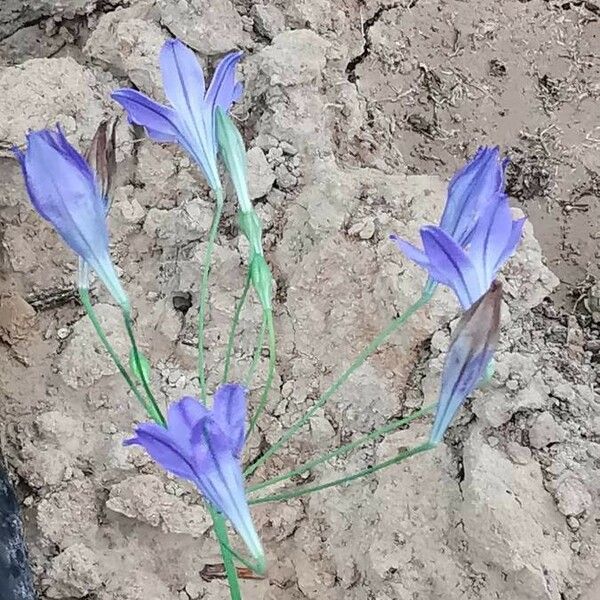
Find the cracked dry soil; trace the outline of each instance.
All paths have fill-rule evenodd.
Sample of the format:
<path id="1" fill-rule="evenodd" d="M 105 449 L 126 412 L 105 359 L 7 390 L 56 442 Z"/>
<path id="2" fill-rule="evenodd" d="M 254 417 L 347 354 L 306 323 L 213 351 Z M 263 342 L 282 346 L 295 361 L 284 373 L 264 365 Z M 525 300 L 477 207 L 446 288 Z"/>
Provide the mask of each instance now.
<path id="1" fill-rule="evenodd" d="M 463 410 L 440 449 L 356 485 L 253 511 L 271 563 L 265 580 L 243 580 L 245 599 L 594 600 L 600 596 L 600 410 L 597 397 L 600 307 L 598 269 L 600 150 L 600 6 L 597 2 L 420 0 L 389 2 L 360 1 L 134 0 L 4 0 L 0 6 L 0 145 L 1 201 L 0 415 L 2 451 L 20 496 L 39 598 L 105 600 L 227 599 L 226 586 L 210 566 L 219 562 L 207 515 L 194 490 L 159 471 L 143 454 L 120 445 L 141 413 L 97 343 L 73 292 L 75 261 L 28 205 L 10 145 L 22 142 L 26 130 L 62 122 L 70 138 L 84 148 L 102 117 L 120 113 L 108 97 L 112 88 L 128 84 L 160 99 L 162 93 L 156 55 L 165 38 L 176 34 L 193 47 L 209 69 L 223 52 L 239 47 L 248 53 L 240 69 L 246 96 L 234 112 L 247 140 L 252 194 L 265 224 L 267 256 L 277 276 L 278 373 L 267 413 L 248 448 L 248 459 L 274 440 L 384 325 L 415 298 L 424 276 L 390 247 L 387 236 L 392 230 L 415 240 L 420 224 L 438 219 L 450 175 L 480 143 L 499 143 L 512 159 L 507 181 L 511 197 L 530 219 L 522 247 L 503 274 L 506 300 L 495 378 Z M 164 402 L 196 391 L 194 346 L 199 267 L 211 214 L 211 199 L 195 168 L 176 147 L 157 145 L 119 124 L 119 176 L 110 217 L 114 255 L 136 309 L 138 330 L 153 365 L 153 384 Z M 257 473 L 257 480 L 277 473 L 435 399 L 442 361 L 458 306 L 444 291 L 361 369 L 286 450 Z M 243 282 L 246 251 L 229 204 L 222 224 L 214 261 L 208 329 L 209 382 L 218 382 L 227 326 Z M 420 422 L 310 475 L 317 483 L 385 458 L 426 435 L 428 422 Z M 260 312 L 253 302 L 242 316 L 235 371 L 240 377 L 250 359 Z M 116 311 L 99 285 L 94 292 L 99 313 L 117 349 L 127 349 Z M 253 399 L 266 373 L 263 359 Z"/>

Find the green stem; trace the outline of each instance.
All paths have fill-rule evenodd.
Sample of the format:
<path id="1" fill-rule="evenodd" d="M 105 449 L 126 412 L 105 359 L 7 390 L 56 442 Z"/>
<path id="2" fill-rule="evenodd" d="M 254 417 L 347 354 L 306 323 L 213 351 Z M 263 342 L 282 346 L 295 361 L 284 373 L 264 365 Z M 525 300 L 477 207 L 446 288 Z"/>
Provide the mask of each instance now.
<path id="1" fill-rule="evenodd" d="M 247 436 L 251 434 L 267 403 L 275 373 L 276 361 L 276 340 L 272 310 L 266 310 L 264 313 L 264 319 L 266 322 L 269 340 L 269 362 L 267 378 L 265 384 L 258 406 L 250 421 Z"/>
<path id="2" fill-rule="evenodd" d="M 146 401 L 136 385 L 134 381 L 125 368 L 112 346 L 99 322 L 95 311 L 92 306 L 88 288 L 79 288 L 79 294 L 80 298 L 88 317 L 92 323 L 94 329 L 103 345 L 136 398 L 143 407 L 146 412 L 150 412 Z"/>
<path id="3" fill-rule="evenodd" d="M 376 438 L 384 436 L 396 430 L 429 413 L 434 409 L 436 405 L 432 404 L 414 412 L 404 418 L 393 420 L 384 426 L 361 437 L 356 440 L 334 449 L 325 454 L 305 463 L 296 469 L 246 488 L 248 493 L 252 493 L 278 483 L 292 478 L 312 469 L 317 466 L 334 458 L 344 455 Z"/>
<path id="4" fill-rule="evenodd" d="M 158 423 L 164 426 L 166 425 L 166 421 L 158 405 L 150 387 L 150 384 L 147 378 L 146 373 L 142 366 L 139 349 L 136 341 L 133 326 L 133 321 L 130 313 L 124 310 L 122 312 L 126 328 L 132 349 L 134 363 L 148 401 L 147 408 L 148 414 Z"/>
<path id="5" fill-rule="evenodd" d="M 255 505 L 278 501 L 282 501 L 320 491 L 332 487 L 344 484 L 369 475 L 388 467 L 396 464 L 410 457 L 432 449 L 436 447 L 427 442 L 414 448 L 402 452 L 392 458 L 357 472 L 351 475 L 342 477 L 338 479 L 314 486 L 303 486 L 294 490 L 250 500 L 248 504 Z"/>
<path id="6" fill-rule="evenodd" d="M 264 560 L 260 561 L 255 561 L 253 562 L 243 557 L 230 546 L 227 546 L 227 549 L 231 555 L 243 565 L 258 575 L 263 576 L 266 570 L 266 564 Z"/>
<path id="7" fill-rule="evenodd" d="M 204 255 L 201 278 L 197 331 L 198 335 L 198 371 L 201 393 L 201 398 L 206 405 L 207 400 L 207 390 L 205 368 L 205 357 L 204 346 L 205 324 L 206 309 L 208 298 L 208 281 L 210 270 L 213 250 L 223 209 L 224 198 L 222 188 L 215 190 L 216 204 L 210 229 L 207 244 Z"/>
<path id="8" fill-rule="evenodd" d="M 222 383 L 226 383 L 228 380 L 229 371 L 237 328 L 242 310 L 245 304 L 251 281 L 250 273 L 248 273 L 245 282 L 242 294 L 236 305 L 228 339 L 226 354 L 224 364 L 224 375 L 223 373 Z"/>
<path id="9" fill-rule="evenodd" d="M 249 387 L 260 358 L 262 351 L 266 329 L 266 321 L 265 314 L 263 311 L 263 317 L 261 323 L 260 329 L 257 337 L 257 341 L 255 349 L 253 355 L 252 361 L 244 378 L 245 385 L 248 389 Z"/>
<path id="10" fill-rule="evenodd" d="M 260 457 L 245 470 L 244 474 L 248 476 L 252 474 L 297 433 L 362 364 L 398 329 L 415 313 L 431 299 L 433 291 L 425 291 L 418 300 L 401 315 L 392 320 L 383 331 L 381 331 L 355 359 L 342 375 L 327 389 L 311 408 L 301 417 Z"/>
<path id="11" fill-rule="evenodd" d="M 228 534 L 224 518 L 209 504 L 207 504 L 212 518 L 215 534 L 218 540 L 226 574 L 229 588 L 231 600 L 242 600 L 241 591 L 232 552 L 228 540 Z"/>

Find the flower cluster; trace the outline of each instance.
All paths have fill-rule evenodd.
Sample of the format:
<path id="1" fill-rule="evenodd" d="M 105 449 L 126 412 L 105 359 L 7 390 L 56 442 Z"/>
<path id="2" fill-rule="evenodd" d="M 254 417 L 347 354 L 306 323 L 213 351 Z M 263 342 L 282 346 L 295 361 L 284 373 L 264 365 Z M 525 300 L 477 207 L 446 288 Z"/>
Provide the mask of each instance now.
<path id="1" fill-rule="evenodd" d="M 396 235 L 389 236 L 407 257 L 427 270 L 431 279 L 452 289 L 465 312 L 459 324 L 445 362 L 435 422 L 430 437 L 431 445 L 439 443 L 457 411 L 481 380 L 493 355 L 497 341 L 500 318 L 501 284 L 496 281 L 496 275 L 516 249 L 520 241 L 525 218 L 513 220 L 504 187 L 504 172 L 508 160 L 500 160 L 499 148 L 480 148 L 472 159 L 455 176 L 449 184 L 447 202 L 439 226 L 427 225 L 421 228 L 422 251 Z"/>
<path id="2" fill-rule="evenodd" d="M 134 339 L 130 304 L 110 256 L 107 220 L 112 178 L 115 170 L 115 128 L 102 123 L 85 158 L 68 142 L 61 128 L 28 133 L 26 150 L 14 148 L 31 202 L 39 214 L 50 222 L 65 242 L 80 258 L 79 288 L 87 311 L 89 268 L 94 271 L 122 310 L 134 357 L 130 377 L 101 331 L 99 336 L 131 388 L 155 422 L 138 424 L 134 436 L 124 444 L 142 446 L 155 462 L 174 475 L 193 482 L 216 513 L 229 520 L 256 561 L 252 568 L 262 573 L 265 567 L 264 551 L 251 518 L 241 463 L 245 442 L 268 398 L 268 384 L 247 431 L 246 386 L 226 382 L 216 389 L 210 408 L 205 403 L 207 395 L 203 361 L 204 301 L 200 297 L 199 342 L 201 402 L 189 395 L 170 405 L 165 420 L 152 393 L 147 360 L 140 353 Z M 482 148 L 450 181 L 446 205 L 439 225 L 425 225 L 420 230 L 422 249 L 395 235 L 390 236 L 404 255 L 425 269 L 429 278 L 423 297 L 429 298 L 434 287 L 439 283 L 453 289 L 463 312 L 444 364 L 436 415 L 429 439 L 418 451 L 438 445 L 467 396 L 480 384 L 494 354 L 499 332 L 502 286 L 495 278 L 521 240 L 524 219 L 513 220 L 504 187 L 506 160 L 501 158 L 499 148 Z M 202 172 L 215 196 L 215 214 L 207 248 L 213 246 L 224 200 L 218 167 L 219 159 L 227 169 L 237 196 L 239 229 L 249 242 L 248 274 L 243 298 L 251 283 L 263 309 L 263 327 L 250 371 L 255 368 L 267 328 L 270 359 L 268 382 L 272 381 L 275 365 L 275 334 L 272 309 L 273 278 L 263 252 L 262 225 L 252 206 L 248 190 L 245 147 L 241 135 L 227 113 L 243 91 L 236 79 L 236 67 L 242 53 L 233 51 L 221 60 L 207 89 L 204 74 L 192 50 L 178 40 L 167 40 L 159 54 L 165 94 L 171 106 L 162 105 L 134 89 L 118 89 L 111 95 L 127 112 L 130 123 L 144 127 L 149 137 L 160 142 L 176 142 L 190 155 Z M 245 472 L 251 472 L 296 432 L 378 345 L 372 344 L 296 423 Z M 236 308 L 223 380 L 228 381 L 227 373 L 239 312 Z M 208 259 L 204 266 L 202 292 L 208 297 Z M 224 560 L 235 552 L 219 536 Z M 136 387 L 134 377 L 143 383 L 145 399 Z M 376 472 L 371 467 L 357 476 Z"/>

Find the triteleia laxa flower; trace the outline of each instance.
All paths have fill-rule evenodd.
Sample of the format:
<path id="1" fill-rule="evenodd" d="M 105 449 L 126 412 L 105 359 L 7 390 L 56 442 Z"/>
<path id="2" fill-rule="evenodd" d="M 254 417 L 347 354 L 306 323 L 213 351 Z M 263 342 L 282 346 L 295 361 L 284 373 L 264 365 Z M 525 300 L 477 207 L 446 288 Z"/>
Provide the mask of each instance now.
<path id="1" fill-rule="evenodd" d="M 15 147 L 13 151 L 21 165 L 28 194 L 35 209 L 43 218 L 50 222 L 68 246 L 92 268 L 103 282 L 117 303 L 125 309 L 129 308 L 129 301 L 122 287 L 110 257 L 108 231 L 106 221 L 106 201 L 96 175 L 86 161 L 68 141 L 59 126 L 56 131 L 46 130 L 32 132 L 27 135 L 27 147 L 24 152 Z"/>
<path id="2" fill-rule="evenodd" d="M 502 289 L 501 284 L 494 281 L 489 289 L 462 317 L 456 330 L 444 364 L 436 416 L 430 436 L 430 443 L 435 446 L 440 442 L 454 417 L 468 396 L 477 386 L 485 375 L 486 369 L 493 356 L 498 338 Z"/>
<path id="3" fill-rule="evenodd" d="M 150 137 L 159 142 L 178 142 L 201 168 L 210 186 L 214 191 L 221 188 L 217 165 L 217 143 L 215 129 L 215 109 L 218 105 L 225 111 L 229 110 L 233 102 L 238 101 L 243 89 L 235 77 L 236 65 L 242 56 L 242 52 L 233 52 L 226 55 L 217 66 L 208 90 L 206 90 L 203 71 L 192 50 L 176 39 L 166 41 L 160 52 L 160 64 L 165 94 L 172 107 L 160 104 L 134 89 L 120 89 L 113 92 L 112 98 L 124 107 L 131 122 L 144 127 Z"/>
<path id="4" fill-rule="evenodd" d="M 466 250 L 442 229 L 436 226 L 425 226 L 421 230 L 425 259 L 417 261 L 428 270 L 432 279 L 453 289 L 462 307 L 468 310 L 489 288 L 499 270 L 515 251 L 520 241 L 525 218 L 513 221 L 507 196 L 499 192 L 492 201 L 487 205 L 472 231 L 470 241 Z"/>
<path id="5" fill-rule="evenodd" d="M 446 203 L 439 227 L 459 245 L 464 248 L 469 241 L 478 219 L 487 206 L 504 188 L 504 175 L 507 159 L 501 159 L 498 147 L 480 147 L 476 153 L 467 163 L 464 167 L 457 172 L 449 183 Z M 404 254 L 410 259 L 421 264 L 427 262 L 427 256 L 419 249 L 409 242 L 392 233 L 390 237 Z"/>
<path id="6" fill-rule="evenodd" d="M 155 461 L 172 474 L 193 482 L 213 507 L 227 518 L 242 538 L 250 551 L 260 564 L 264 564 L 264 552 L 251 518 L 245 494 L 240 457 L 245 442 L 246 390 L 240 384 L 229 383 L 220 386 L 215 392 L 212 409 L 207 408 L 193 397 L 185 397 L 169 407 L 166 427 L 151 423 L 140 424 L 136 429 L 136 437 L 126 441 L 124 445 L 141 444 Z"/>

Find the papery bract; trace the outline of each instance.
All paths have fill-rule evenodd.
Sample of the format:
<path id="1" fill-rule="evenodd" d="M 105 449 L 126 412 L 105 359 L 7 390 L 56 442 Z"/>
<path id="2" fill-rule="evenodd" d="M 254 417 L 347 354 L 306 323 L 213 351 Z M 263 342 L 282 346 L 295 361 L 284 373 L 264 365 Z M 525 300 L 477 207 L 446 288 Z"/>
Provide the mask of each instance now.
<path id="1" fill-rule="evenodd" d="M 82 156 L 69 143 L 59 127 L 57 131 L 45 130 L 28 133 L 27 138 L 27 147 L 24 152 L 16 148 L 12 149 L 21 165 L 28 193 L 34 208 L 45 219 L 50 222 L 69 247 L 95 271 L 118 304 L 128 310 L 129 302 L 117 275 L 109 254 L 109 239 L 106 221 L 106 201 L 96 175 Z"/>
<path id="2" fill-rule="evenodd" d="M 178 142 L 201 168 L 211 188 L 215 191 L 221 187 L 217 165 L 217 143 L 215 129 L 215 108 L 220 107 L 225 111 L 229 110 L 233 102 L 239 99 L 243 88 L 235 79 L 235 68 L 243 53 L 235 52 L 226 55 L 217 66 L 209 88 L 205 90 L 204 74 L 192 50 L 176 39 L 165 42 L 160 52 L 160 63 L 165 93 L 172 107 L 165 106 L 132 89 L 118 89 L 111 96 L 127 110 L 130 121 L 145 128 L 149 136 L 160 142 Z"/>
<path id="3" fill-rule="evenodd" d="M 477 386 L 485 375 L 488 366 L 493 356 L 497 343 L 499 330 L 502 289 L 501 284 L 495 281 L 485 295 L 474 304 L 462 317 L 453 337 L 444 365 L 436 415 L 430 436 L 430 443 L 435 445 L 440 442 L 454 417 L 468 396 Z"/>
<path id="4" fill-rule="evenodd" d="M 141 445 L 159 465 L 171 473 L 194 483 L 213 507 L 227 518 L 243 539 L 253 556 L 262 564 L 264 553 L 251 518 L 245 494 L 240 458 L 245 443 L 246 391 L 242 385 L 230 383 L 220 386 L 215 392 L 212 410 L 207 408 L 193 397 L 185 397 L 169 407 L 166 427 L 151 423 L 140 424 L 136 429 L 136 436 L 124 443 Z"/>

